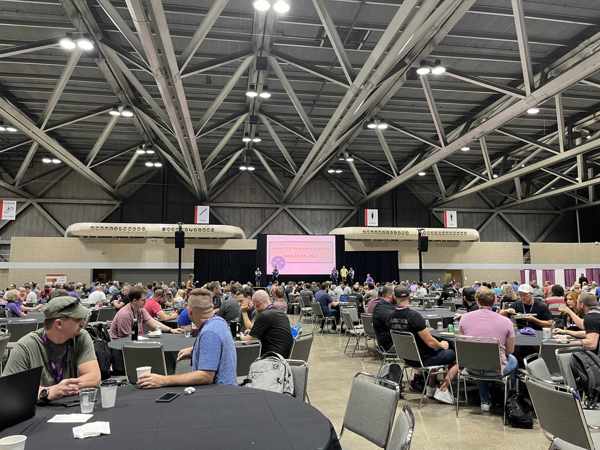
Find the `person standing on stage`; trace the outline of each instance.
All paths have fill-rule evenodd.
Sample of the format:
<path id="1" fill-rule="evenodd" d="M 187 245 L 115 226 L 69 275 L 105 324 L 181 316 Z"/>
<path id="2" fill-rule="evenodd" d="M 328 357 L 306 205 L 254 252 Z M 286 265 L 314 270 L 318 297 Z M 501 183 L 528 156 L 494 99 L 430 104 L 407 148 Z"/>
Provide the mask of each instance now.
<path id="1" fill-rule="evenodd" d="M 370 273 L 368 273 L 366 277 L 365 283 L 368 284 L 374 284 L 374 280 Z"/>
<path id="2" fill-rule="evenodd" d="M 342 283 L 346 283 L 347 282 L 348 270 L 345 266 L 344 264 L 340 270 L 340 273 L 342 281 Z"/>
<path id="3" fill-rule="evenodd" d="M 332 270 L 331 275 L 331 279 L 333 284 L 336 285 L 338 284 L 338 279 L 339 275 L 338 271 L 336 267 L 335 266 Z"/>
<path id="4" fill-rule="evenodd" d="M 353 285 L 355 273 L 353 268 L 351 266 L 348 271 L 347 277 L 348 279 L 348 285 Z"/>
<path id="5" fill-rule="evenodd" d="M 276 265 L 273 266 L 272 275 L 272 281 L 275 282 L 277 281 L 278 282 L 279 273 L 278 269 Z"/>
<path id="6" fill-rule="evenodd" d="M 262 273 L 259 267 L 257 267 L 254 273 L 255 279 L 255 284 L 256 286 L 260 286 L 261 281 Z"/>

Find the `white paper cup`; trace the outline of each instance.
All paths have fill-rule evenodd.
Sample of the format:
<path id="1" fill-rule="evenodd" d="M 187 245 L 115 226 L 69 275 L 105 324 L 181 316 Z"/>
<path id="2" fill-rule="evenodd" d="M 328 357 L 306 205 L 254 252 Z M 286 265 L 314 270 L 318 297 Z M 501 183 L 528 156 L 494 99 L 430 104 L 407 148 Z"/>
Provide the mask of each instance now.
<path id="1" fill-rule="evenodd" d="M 542 336 L 544 340 L 551 339 L 552 335 L 552 329 L 548 327 L 544 327 L 542 330 Z"/>
<path id="2" fill-rule="evenodd" d="M 136 368 L 137 376 L 138 381 L 143 375 L 150 374 L 152 369 L 151 366 L 145 366 L 141 367 L 138 367 Z"/>
<path id="3" fill-rule="evenodd" d="M 100 385 L 101 401 L 102 408 L 111 408 L 115 406 L 118 385 L 116 384 Z"/>
<path id="4" fill-rule="evenodd" d="M 22 435 L 13 435 L 9 436 L 0 439 L 0 450 L 24 450 L 26 441 L 28 436 Z"/>

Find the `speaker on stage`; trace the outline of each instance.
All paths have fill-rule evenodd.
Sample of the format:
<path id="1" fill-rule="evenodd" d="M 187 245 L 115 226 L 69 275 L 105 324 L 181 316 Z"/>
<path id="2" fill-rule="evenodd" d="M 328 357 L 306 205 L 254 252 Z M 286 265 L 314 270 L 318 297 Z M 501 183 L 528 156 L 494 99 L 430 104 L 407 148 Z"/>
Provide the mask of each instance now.
<path id="1" fill-rule="evenodd" d="M 180 249 L 185 248 L 185 235 L 184 231 L 180 230 L 181 231 L 175 231 L 175 248 Z"/>
<path id="2" fill-rule="evenodd" d="M 427 252 L 428 250 L 428 236 L 419 235 L 418 246 L 418 250 L 421 252 Z"/>

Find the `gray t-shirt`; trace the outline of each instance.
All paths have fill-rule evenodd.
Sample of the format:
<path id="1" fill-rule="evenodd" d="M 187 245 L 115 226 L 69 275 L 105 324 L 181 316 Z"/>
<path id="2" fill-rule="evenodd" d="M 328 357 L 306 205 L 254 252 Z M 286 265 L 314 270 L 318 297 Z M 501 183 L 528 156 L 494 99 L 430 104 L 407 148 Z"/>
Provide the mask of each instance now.
<path id="1" fill-rule="evenodd" d="M 60 357 L 55 360 L 55 366 L 60 359 L 63 363 L 62 368 L 62 379 L 78 377 L 78 366 L 86 362 L 96 359 L 93 343 L 87 331 L 81 330 L 80 335 L 65 343 L 64 347 L 44 342 L 45 331 L 43 328 L 29 333 L 21 338 L 11 351 L 3 372 L 4 376 L 24 371 L 32 368 L 43 367 L 40 384 L 44 386 L 51 386 L 57 384 L 60 380 L 56 380 L 51 367 L 49 352 L 56 354 Z"/>
<path id="2" fill-rule="evenodd" d="M 234 298 L 228 297 L 222 301 L 219 311 L 218 315 L 222 317 L 225 321 L 229 322 L 234 321 L 239 321 L 241 313 L 240 303 Z"/>

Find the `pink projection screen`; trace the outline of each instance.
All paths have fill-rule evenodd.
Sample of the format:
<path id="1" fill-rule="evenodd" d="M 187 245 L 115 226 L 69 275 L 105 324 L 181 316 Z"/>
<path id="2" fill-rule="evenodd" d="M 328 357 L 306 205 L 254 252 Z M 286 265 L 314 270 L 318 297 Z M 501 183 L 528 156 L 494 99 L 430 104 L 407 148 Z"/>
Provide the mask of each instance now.
<path id="1" fill-rule="evenodd" d="M 267 274 L 271 276 L 274 265 L 278 268 L 280 275 L 328 275 L 336 264 L 336 243 L 335 236 L 326 235 L 322 236 L 282 235 L 266 235 L 266 250 Z"/>

